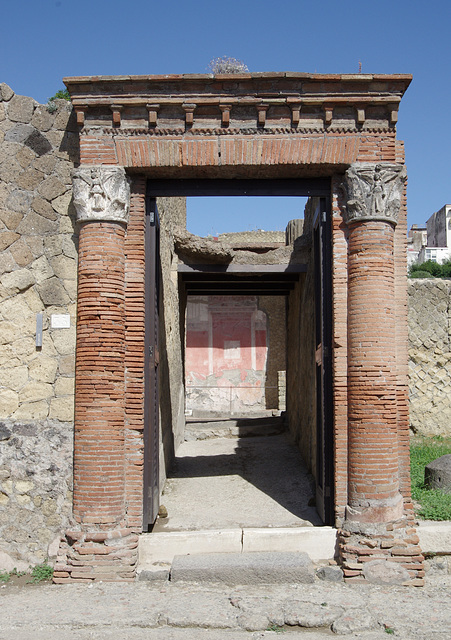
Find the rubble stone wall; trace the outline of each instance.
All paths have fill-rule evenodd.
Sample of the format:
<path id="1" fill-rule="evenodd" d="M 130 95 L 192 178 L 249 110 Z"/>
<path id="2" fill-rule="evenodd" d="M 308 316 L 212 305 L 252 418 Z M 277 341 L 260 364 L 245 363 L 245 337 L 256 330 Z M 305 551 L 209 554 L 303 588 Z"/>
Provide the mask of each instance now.
<path id="1" fill-rule="evenodd" d="M 451 281 L 438 279 L 409 280 L 408 290 L 409 306 L 408 322 L 409 326 L 409 380 L 410 402 L 410 425 L 415 432 L 425 435 L 451 435 L 451 406 L 450 402 L 451 386 Z"/>
<path id="2" fill-rule="evenodd" d="M 42 562 L 52 548 L 52 543 L 67 524 L 71 507 L 74 365 L 77 281 L 77 238 L 73 208 L 70 171 L 78 160 L 78 137 L 70 103 L 63 100 L 55 101 L 52 110 L 29 97 L 17 95 L 4 83 L 0 87 L 0 552 L 7 567 L 6 553 L 17 566 L 18 557 L 27 563 Z M 36 346 L 37 314 L 42 314 L 42 346 Z"/>

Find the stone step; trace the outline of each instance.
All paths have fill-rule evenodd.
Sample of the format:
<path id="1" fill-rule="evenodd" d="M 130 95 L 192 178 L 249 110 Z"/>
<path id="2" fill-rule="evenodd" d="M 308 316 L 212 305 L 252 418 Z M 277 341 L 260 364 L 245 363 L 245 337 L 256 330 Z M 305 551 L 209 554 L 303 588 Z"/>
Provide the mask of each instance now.
<path id="1" fill-rule="evenodd" d="M 266 417 L 247 419 L 243 418 L 223 420 L 205 420 L 187 421 L 185 429 L 185 440 L 189 441 L 194 440 L 201 440 L 218 437 L 240 437 L 267 436 L 279 434 L 285 430 L 285 424 L 282 416 L 276 416 L 274 417 Z"/>
<path id="2" fill-rule="evenodd" d="M 232 585 L 242 585 L 304 583 L 313 583 L 315 578 L 315 569 L 313 563 L 307 553 L 299 552 L 256 552 L 252 553 L 213 553 L 193 555 L 175 555 L 171 568 L 170 575 L 171 582 L 211 582 Z"/>
<path id="3" fill-rule="evenodd" d="M 336 535 L 336 530 L 331 527 L 318 527 L 253 528 L 238 528 L 231 529 L 160 532 L 142 534 L 139 539 L 139 550 L 138 573 L 168 571 L 176 555 L 188 555 L 193 556 L 209 553 L 246 554 L 258 552 L 305 552 L 314 561 L 333 559 L 335 553 Z"/>

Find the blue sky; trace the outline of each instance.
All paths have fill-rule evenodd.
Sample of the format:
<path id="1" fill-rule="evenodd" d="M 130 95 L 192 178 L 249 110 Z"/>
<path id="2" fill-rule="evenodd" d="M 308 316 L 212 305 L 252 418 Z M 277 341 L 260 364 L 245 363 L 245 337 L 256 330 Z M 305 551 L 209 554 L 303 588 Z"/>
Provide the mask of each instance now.
<path id="1" fill-rule="evenodd" d="M 44 102 L 62 86 L 62 77 L 74 75 L 98 75 L 188 73 L 204 73 L 211 58 L 227 55 L 243 60 L 251 71 L 292 71 L 326 73 L 356 73 L 361 62 L 363 73 L 412 73 L 414 78 L 401 104 L 397 137 L 405 141 L 407 170 L 409 175 L 408 196 L 409 224 L 421 224 L 445 203 L 451 203 L 450 165 L 451 141 L 451 47 L 450 42 L 451 0 L 379 0 L 375 2 L 360 0 L 311 2 L 307 1 L 231 0 L 224 2 L 209 0 L 134 1 L 100 0 L 12 0 L 2 4 L 2 34 L 0 40 L 0 80 L 11 86 L 15 92 Z M 298 217 L 299 203 L 261 202 L 248 200 L 245 212 L 237 202 L 204 202 L 193 231 L 204 234 L 233 230 L 260 228 L 284 228 L 287 219 Z M 188 205 L 194 212 L 194 202 Z M 237 221 L 233 222 L 232 209 Z"/>

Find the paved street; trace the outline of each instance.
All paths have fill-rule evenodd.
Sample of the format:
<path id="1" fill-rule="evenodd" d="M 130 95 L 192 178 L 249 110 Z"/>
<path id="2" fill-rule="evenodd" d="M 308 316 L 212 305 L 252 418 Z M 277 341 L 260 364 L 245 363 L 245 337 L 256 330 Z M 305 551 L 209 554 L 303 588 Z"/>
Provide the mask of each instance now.
<path id="1" fill-rule="evenodd" d="M 86 640 L 90 639 L 123 640 L 195 640 L 251 640 L 275 638 L 279 634 L 291 638 L 321 639 L 338 634 L 370 640 L 382 639 L 390 635 L 404 639 L 427 640 L 449 640 L 451 625 L 451 575 L 432 568 L 428 573 L 427 585 L 423 588 L 369 585 L 348 585 L 315 579 L 314 584 L 229 587 L 192 583 L 172 583 L 163 581 L 128 583 L 107 583 L 57 586 L 53 585 L 4 586 L 0 588 L 0 640 Z"/>

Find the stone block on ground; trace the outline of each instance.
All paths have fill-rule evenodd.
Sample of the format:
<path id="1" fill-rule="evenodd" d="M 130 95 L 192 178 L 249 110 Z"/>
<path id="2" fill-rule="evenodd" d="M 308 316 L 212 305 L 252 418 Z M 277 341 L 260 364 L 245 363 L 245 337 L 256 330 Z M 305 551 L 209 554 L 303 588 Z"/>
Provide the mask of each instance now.
<path id="1" fill-rule="evenodd" d="M 432 489 L 438 489 L 447 493 L 451 493 L 451 454 L 446 454 L 428 464 L 425 468 L 425 484 Z"/>
<path id="2" fill-rule="evenodd" d="M 288 552 L 256 552 L 238 554 L 234 553 L 228 554 L 221 553 L 201 554 L 194 556 L 175 556 L 171 570 L 171 581 L 214 582 L 232 585 L 241 584 L 271 584 L 310 583 L 315 581 L 314 566 L 308 555 L 304 553 Z"/>

